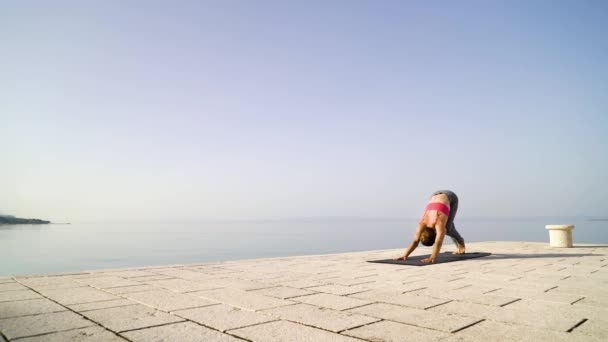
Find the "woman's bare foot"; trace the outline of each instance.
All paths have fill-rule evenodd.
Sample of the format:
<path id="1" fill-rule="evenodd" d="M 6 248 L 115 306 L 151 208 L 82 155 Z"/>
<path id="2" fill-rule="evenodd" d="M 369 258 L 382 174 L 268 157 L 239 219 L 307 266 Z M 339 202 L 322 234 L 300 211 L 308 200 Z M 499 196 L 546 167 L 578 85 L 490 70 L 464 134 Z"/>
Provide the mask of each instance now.
<path id="1" fill-rule="evenodd" d="M 465 246 L 463 245 L 457 244 L 457 250 L 454 252 L 452 253 L 455 255 L 465 254 Z"/>

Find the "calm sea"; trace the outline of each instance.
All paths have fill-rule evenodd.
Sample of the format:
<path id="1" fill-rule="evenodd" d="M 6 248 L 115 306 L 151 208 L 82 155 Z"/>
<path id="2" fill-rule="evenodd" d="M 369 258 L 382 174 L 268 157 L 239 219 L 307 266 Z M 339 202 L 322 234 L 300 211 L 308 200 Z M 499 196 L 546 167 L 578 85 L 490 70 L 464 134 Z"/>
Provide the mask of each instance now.
<path id="1" fill-rule="evenodd" d="M 409 243 L 416 225 L 416 219 L 359 220 L 334 219 L 325 220 L 200 223 L 89 223 L 36 225 L 0 226 L 0 276 L 58 272 L 72 272 L 97 269 L 173 264 L 198 263 L 251 258 L 305 255 L 384 249 L 403 248 Z M 608 221 L 594 221 L 581 217 L 546 218 L 464 218 L 456 220 L 458 230 L 468 242 L 504 240 L 548 242 L 548 234 L 543 227 L 547 224 L 575 224 L 574 243 L 608 243 Z"/>

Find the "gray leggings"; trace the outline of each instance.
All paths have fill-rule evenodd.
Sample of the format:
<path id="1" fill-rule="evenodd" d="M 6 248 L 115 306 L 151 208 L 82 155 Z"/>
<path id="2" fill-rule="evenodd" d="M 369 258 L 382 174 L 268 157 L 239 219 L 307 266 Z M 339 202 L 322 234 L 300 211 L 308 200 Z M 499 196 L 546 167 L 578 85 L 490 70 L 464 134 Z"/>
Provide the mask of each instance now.
<path id="1" fill-rule="evenodd" d="M 446 235 L 450 236 L 455 243 L 464 246 L 464 240 L 458 232 L 454 224 L 454 220 L 458 207 L 458 199 L 457 195 L 453 192 L 449 190 L 440 190 L 433 193 L 433 195 L 443 194 L 447 195 L 450 205 L 450 211 L 446 226 Z"/>

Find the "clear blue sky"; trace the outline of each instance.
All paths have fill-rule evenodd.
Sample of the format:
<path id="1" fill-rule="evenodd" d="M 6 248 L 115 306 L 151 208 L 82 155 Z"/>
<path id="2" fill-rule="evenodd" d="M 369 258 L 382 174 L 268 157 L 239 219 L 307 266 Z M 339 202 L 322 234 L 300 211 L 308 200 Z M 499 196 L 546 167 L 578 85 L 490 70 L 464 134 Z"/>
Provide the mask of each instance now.
<path id="1" fill-rule="evenodd" d="M 0 6 L 0 213 L 72 221 L 115 219 L 243 219 L 334 216 L 379 217 L 418 217 L 432 191 L 448 187 L 461 196 L 461 216 L 496 216 L 608 215 L 608 137 L 608 3 L 599 1 L 240 1 L 3 1 Z"/>

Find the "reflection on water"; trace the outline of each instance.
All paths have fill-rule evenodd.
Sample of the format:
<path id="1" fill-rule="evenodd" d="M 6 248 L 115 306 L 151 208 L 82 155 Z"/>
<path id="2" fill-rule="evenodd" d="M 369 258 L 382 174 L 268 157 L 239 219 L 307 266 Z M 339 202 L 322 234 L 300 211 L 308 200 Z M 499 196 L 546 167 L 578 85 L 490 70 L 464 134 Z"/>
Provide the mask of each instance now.
<path id="1" fill-rule="evenodd" d="M 405 248 L 410 241 L 416 226 L 417 219 L 397 220 L 335 220 L 327 221 L 313 220 L 293 222 L 286 221 L 237 223 L 114 223 L 0 226 L 0 275 L 58 272 L 72 272 L 92 269 L 205 262 L 251 258 L 319 254 L 382 249 Z M 575 243 L 608 243 L 607 221 L 591 221 L 587 218 L 505 218 L 456 219 L 456 226 L 467 242 L 500 240 L 548 242 L 548 234 L 543 227 L 547 224 L 576 224 L 573 233 Z"/>

